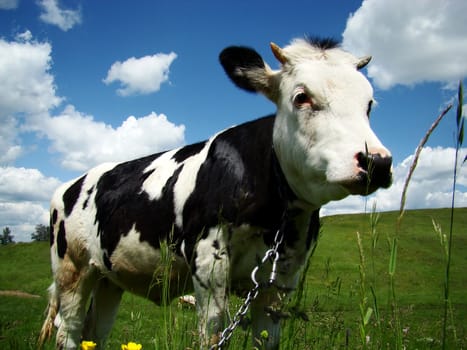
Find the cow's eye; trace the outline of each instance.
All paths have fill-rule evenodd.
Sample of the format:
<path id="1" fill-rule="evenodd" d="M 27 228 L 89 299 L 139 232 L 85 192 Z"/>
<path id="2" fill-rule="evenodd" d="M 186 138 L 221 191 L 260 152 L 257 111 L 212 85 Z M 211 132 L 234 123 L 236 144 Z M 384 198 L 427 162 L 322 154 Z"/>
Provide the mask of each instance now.
<path id="1" fill-rule="evenodd" d="M 305 91 L 301 90 L 294 95 L 293 99 L 293 103 L 296 108 L 303 108 L 308 106 L 312 106 L 312 100 L 311 98 Z"/>

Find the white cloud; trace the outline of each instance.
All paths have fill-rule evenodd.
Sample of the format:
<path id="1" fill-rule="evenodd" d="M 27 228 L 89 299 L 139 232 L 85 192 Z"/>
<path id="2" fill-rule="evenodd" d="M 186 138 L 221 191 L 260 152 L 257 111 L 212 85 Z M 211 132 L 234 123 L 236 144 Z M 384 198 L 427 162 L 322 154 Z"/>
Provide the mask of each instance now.
<path id="1" fill-rule="evenodd" d="M 110 68 L 106 77 L 103 81 L 106 85 L 119 81 L 123 87 L 116 91 L 120 96 L 127 96 L 135 94 L 147 94 L 155 92 L 159 90 L 162 83 L 166 82 L 169 77 L 169 67 L 178 55 L 172 52 L 169 54 L 165 54 L 161 53 L 150 56 L 146 56 L 139 58 L 132 57 L 123 62 L 117 61 Z"/>
<path id="2" fill-rule="evenodd" d="M 60 115 L 50 116 L 50 110 L 60 104 L 63 99 L 57 96 L 53 76 L 50 72 L 51 56 L 51 44 L 32 41 L 31 32 L 27 31 L 16 36 L 18 41 L 8 42 L 0 38 L 0 79 L 2 86 L 0 93 L 0 165 L 12 164 L 24 151 L 20 138 L 21 133 L 27 131 L 37 132 L 51 141 L 51 149 L 60 154 L 62 165 L 67 169 L 83 171 L 96 164 L 107 161 L 121 161 L 179 146 L 184 143 L 184 126 L 171 123 L 165 115 L 153 113 L 140 118 L 130 116 L 119 126 L 115 128 L 77 111 L 74 106 L 67 106 Z M 155 55 L 156 62 L 124 66 L 129 68 L 128 72 L 133 73 L 139 69 L 148 70 L 147 76 L 160 80 L 159 85 L 167 77 L 169 64 L 177 55 Z"/>
<path id="3" fill-rule="evenodd" d="M 19 145 L 17 122 L 15 118 L 11 116 L 0 116 L 1 125 L 0 130 L 0 164 L 10 164 L 18 157 L 22 154 L 23 150 L 20 144 Z"/>
<path id="4" fill-rule="evenodd" d="M 365 0 L 360 8 L 348 19 L 346 28 L 343 34 L 343 47 L 358 55 L 373 55 L 373 59 L 368 68 L 368 74 L 380 88 L 387 89 L 398 84 L 410 85 L 427 81 L 439 81 L 450 85 L 467 75 L 467 66 L 464 61 L 467 56 L 467 22 L 464 17 L 467 12 L 467 2 L 463 0 L 390 0 Z"/>
<path id="5" fill-rule="evenodd" d="M 68 169 L 82 171 L 101 163 L 111 161 L 122 161 L 177 147 L 184 143 L 184 125 L 176 125 L 169 121 L 166 116 L 162 114 L 158 115 L 153 112 L 146 116 L 139 118 L 132 116 L 128 117 L 121 125 L 115 128 L 102 122 L 95 121 L 93 117 L 79 112 L 69 104 L 60 115 L 46 118 L 37 118 L 36 123 L 31 122 L 30 127 L 46 136 L 51 142 L 52 151 L 60 153 L 62 166 Z"/>
<path id="6" fill-rule="evenodd" d="M 62 183 L 57 179 L 44 176 L 41 172 L 36 169 L 32 169 L 9 167 L 0 167 L 0 230 L 8 226 L 11 230 L 14 237 L 15 241 L 30 241 L 30 233 L 34 232 L 34 227 L 38 224 L 48 224 L 48 203 L 53 191 Z"/>
<path id="7" fill-rule="evenodd" d="M 81 23 L 81 14 L 80 10 L 76 10 L 62 9 L 59 7 L 58 0 L 40 0 L 39 5 L 43 11 L 40 15 L 40 19 L 44 22 L 50 24 L 58 26 L 62 31 L 67 31 L 73 27 L 77 24 Z"/>
<path id="8" fill-rule="evenodd" d="M 26 31 L 22 33 L 18 33 L 15 37 L 16 40 L 21 42 L 22 41 L 30 41 L 32 38 L 32 34 L 30 30 L 26 30 Z"/>
<path id="9" fill-rule="evenodd" d="M 416 168 L 407 191 L 406 202 L 406 209 L 439 208 L 451 206 L 455 152 L 454 148 L 430 147 L 425 147 L 422 151 Z M 327 215 L 370 211 L 375 202 L 378 211 L 399 210 L 403 187 L 414 156 L 412 154 L 394 168 L 394 178 L 393 185 L 388 189 L 380 190 L 366 200 L 364 197 L 352 196 L 340 201 L 330 203 L 323 208 L 322 214 Z M 455 207 L 467 207 L 467 193 L 465 189 L 467 185 L 467 170 L 465 165 L 458 168 L 457 187 L 455 202 Z M 467 148 L 462 148 L 459 153 L 461 161 L 467 153 Z"/>
<path id="10" fill-rule="evenodd" d="M 23 121 L 29 115 L 45 113 L 50 109 L 56 106 L 61 102 L 61 98 L 57 96 L 53 76 L 49 73 L 51 60 L 51 44 L 31 41 L 31 33 L 27 31 L 17 35 L 17 40 L 21 40 L 21 42 L 14 41 L 10 43 L 0 38 L 0 80 L 2 84 L 0 91 L 0 164 L 10 164 L 20 156 L 23 152 L 19 137 Z"/>
<path id="11" fill-rule="evenodd" d="M 0 167 L 0 200 L 5 201 L 9 201 L 13 200 L 18 201 L 49 201 L 52 193 L 61 183 L 57 178 L 45 177 L 39 170 L 35 169 L 8 167 Z"/>
<path id="12" fill-rule="evenodd" d="M 0 9 L 6 10 L 10 10 L 15 9 L 18 7 L 19 0 L 0 0 Z"/>
<path id="13" fill-rule="evenodd" d="M 35 226 L 38 224 L 48 225 L 49 212 L 45 205 L 40 203 L 25 201 L 19 202 L 0 202 L 0 221 L 1 225 L 0 229 L 7 227 L 9 227 L 14 237 L 14 242 L 23 242 L 31 240 L 31 235 L 34 231 Z"/>
<path id="14" fill-rule="evenodd" d="M 0 80 L 2 83 L 2 88 L 0 94 L 0 118 L 15 113 L 38 113 L 45 112 L 59 104 L 61 100 L 56 94 L 56 90 L 53 76 L 49 73 L 51 60 L 51 47 L 49 43 L 25 42 L 10 42 L 0 39 Z"/>

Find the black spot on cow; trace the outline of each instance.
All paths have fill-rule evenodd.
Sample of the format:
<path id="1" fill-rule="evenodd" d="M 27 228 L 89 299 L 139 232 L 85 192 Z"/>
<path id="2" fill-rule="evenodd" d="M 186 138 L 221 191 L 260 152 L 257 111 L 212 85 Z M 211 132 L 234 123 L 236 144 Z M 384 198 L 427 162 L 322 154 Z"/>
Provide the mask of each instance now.
<path id="1" fill-rule="evenodd" d="M 57 221 L 58 217 L 58 213 L 57 209 L 54 209 L 51 216 L 51 226 L 55 225 Z"/>
<path id="2" fill-rule="evenodd" d="M 246 223 L 261 227 L 275 229 L 281 221 L 281 214 L 286 206 L 286 202 L 280 198 L 278 180 L 272 168 L 272 130 L 274 122 L 274 115 L 243 124 L 241 128 L 230 128 L 218 135 L 211 145 L 206 159 L 199 169 L 195 189 L 186 202 L 183 212 L 183 218 L 185 225 L 185 230 L 192 232 L 194 237 L 203 231 L 203 227 L 214 227 L 222 219 L 235 225 Z M 255 141 L 255 152 L 251 152 L 250 146 L 252 137 Z M 235 149 L 235 156 L 231 153 Z"/>
<path id="3" fill-rule="evenodd" d="M 67 249 L 67 245 L 65 227 L 64 221 L 62 220 L 59 225 L 59 229 L 57 237 L 57 253 L 59 257 L 63 259 L 65 255 Z"/>
<path id="4" fill-rule="evenodd" d="M 54 242 L 54 231 L 53 226 L 50 226 L 50 232 L 49 239 L 50 247 L 52 247 Z"/>
<path id="5" fill-rule="evenodd" d="M 103 261 L 106 268 L 110 271 L 112 270 L 112 262 L 111 262 L 109 257 L 106 251 L 103 255 Z"/>
<path id="6" fill-rule="evenodd" d="M 84 202 L 83 203 L 82 209 L 85 210 L 87 208 L 90 198 L 91 194 L 92 195 L 94 188 L 94 186 L 91 187 L 91 188 L 87 190 L 87 196 Z"/>
<path id="7" fill-rule="evenodd" d="M 177 163 L 180 163 L 184 161 L 188 158 L 197 154 L 200 153 L 206 144 L 206 141 L 205 141 L 193 144 L 184 147 L 177 151 L 172 157 Z"/>
<path id="8" fill-rule="evenodd" d="M 97 185 L 95 201 L 97 209 L 95 221 L 98 227 L 102 248 L 106 250 L 110 258 L 118 243 L 121 236 L 127 234 L 134 227 L 140 234 L 140 240 L 148 242 L 152 246 L 156 248 L 160 247 L 160 241 L 168 239 L 169 235 L 179 243 L 179 229 L 173 225 L 175 221 L 173 188 L 184 165 L 181 165 L 167 181 L 162 190 L 161 197 L 156 200 L 151 200 L 146 192 L 142 190 L 143 183 L 155 170 L 145 172 L 146 168 L 162 154 L 154 155 L 120 164 L 111 170 L 102 175 Z"/>
<path id="9" fill-rule="evenodd" d="M 274 122 L 274 115 L 243 124 L 241 128 L 231 128 L 219 134 L 211 144 L 205 161 L 199 169 L 194 190 L 186 201 L 183 212 L 184 234 L 187 255 L 190 260 L 197 237 L 204 238 L 208 232 L 205 228 L 213 227 L 224 221 L 236 226 L 246 224 L 263 228 L 272 241 L 277 230 L 281 223 L 282 215 L 289 199 L 282 197 L 282 180 L 273 168 L 272 130 Z M 250 149 L 254 143 L 254 152 Z"/>
<path id="10" fill-rule="evenodd" d="M 63 195 L 64 208 L 65 216 L 68 217 L 71 213 L 79 197 L 83 183 L 86 177 L 86 175 L 84 175 L 68 188 Z"/>
<path id="11" fill-rule="evenodd" d="M 54 225 L 56 224 L 58 217 L 58 213 L 57 209 L 54 209 L 51 216 L 50 217 L 50 233 L 49 237 L 50 241 L 51 248 L 54 242 Z"/>

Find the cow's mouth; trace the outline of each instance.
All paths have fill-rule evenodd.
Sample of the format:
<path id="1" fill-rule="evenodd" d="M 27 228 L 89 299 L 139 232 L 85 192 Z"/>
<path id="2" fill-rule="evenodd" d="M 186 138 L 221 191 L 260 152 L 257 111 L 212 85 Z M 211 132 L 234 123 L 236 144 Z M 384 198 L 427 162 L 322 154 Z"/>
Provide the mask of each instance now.
<path id="1" fill-rule="evenodd" d="M 388 188 L 392 183 L 392 172 L 388 171 L 384 173 L 380 173 L 378 174 L 374 172 L 370 175 L 368 171 L 360 170 L 358 174 L 352 180 L 345 181 L 340 184 L 351 194 L 360 195 L 368 195 L 374 192 L 380 188 Z"/>

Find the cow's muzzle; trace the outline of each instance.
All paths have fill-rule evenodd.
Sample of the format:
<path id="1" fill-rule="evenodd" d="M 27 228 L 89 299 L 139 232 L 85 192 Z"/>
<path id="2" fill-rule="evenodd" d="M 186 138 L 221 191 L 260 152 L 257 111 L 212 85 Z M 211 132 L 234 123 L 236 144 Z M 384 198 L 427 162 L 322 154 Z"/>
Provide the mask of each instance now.
<path id="1" fill-rule="evenodd" d="M 372 193 L 380 188 L 388 188 L 392 182 L 392 157 L 388 155 L 382 155 L 379 153 L 368 153 L 358 152 L 355 157 L 357 162 L 357 175 L 355 181 L 349 182 L 344 186 L 353 194 L 366 195 Z"/>

